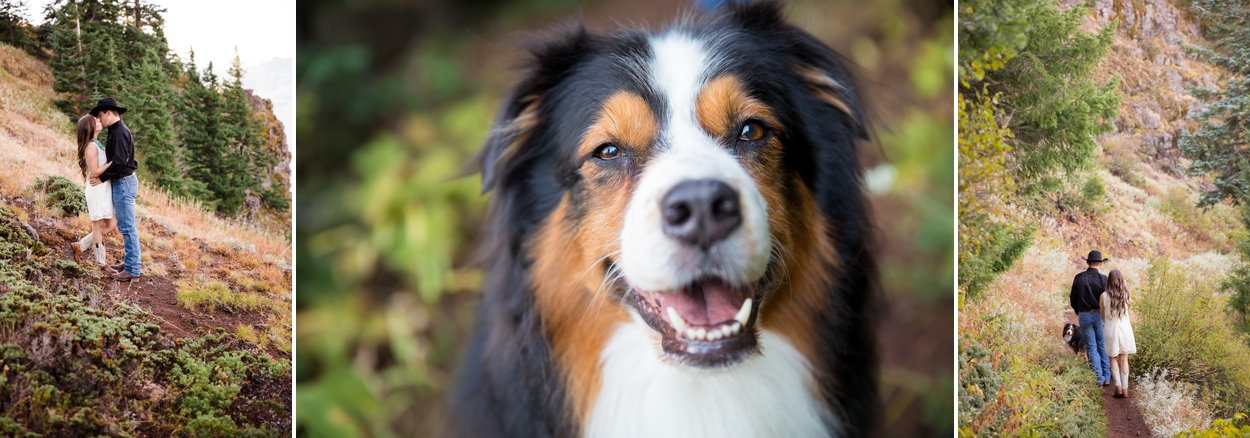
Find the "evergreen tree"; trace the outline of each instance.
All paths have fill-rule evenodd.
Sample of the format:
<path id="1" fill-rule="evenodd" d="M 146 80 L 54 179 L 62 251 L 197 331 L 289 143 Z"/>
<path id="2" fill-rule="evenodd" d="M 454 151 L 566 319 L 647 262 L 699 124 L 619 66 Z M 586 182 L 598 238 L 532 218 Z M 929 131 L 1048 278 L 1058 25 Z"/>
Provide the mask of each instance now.
<path id="1" fill-rule="evenodd" d="M 228 71 L 230 79 L 223 90 L 223 119 L 229 144 L 233 151 L 227 158 L 231 161 L 228 165 L 232 168 L 243 170 L 233 177 L 229 183 L 245 192 L 255 193 L 259 191 L 260 181 L 256 176 L 265 174 L 268 162 L 259 134 L 261 127 L 252 114 L 251 103 L 242 85 L 243 70 L 236 50 L 236 54 Z M 240 205 L 244 199 L 240 198 Z"/>
<path id="2" fill-rule="evenodd" d="M 184 149 L 185 173 L 189 179 L 199 182 L 198 191 L 187 193 L 193 197 L 203 201 L 214 210 L 217 206 L 213 200 L 213 192 L 208 186 L 208 181 L 217 165 L 217 154 L 224 146 L 220 132 L 220 106 L 219 97 L 215 91 L 205 87 L 196 68 L 193 52 L 186 66 L 177 119 L 179 141 Z"/>
<path id="3" fill-rule="evenodd" d="M 23 15 L 28 7 L 25 0 L 0 0 L 0 41 L 25 51 L 35 56 L 44 56 L 33 28 Z"/>
<path id="4" fill-rule="evenodd" d="M 1192 6 L 1203 26 L 1204 35 L 1212 42 L 1211 47 L 1189 47 L 1189 52 L 1199 59 L 1221 68 L 1228 74 L 1222 88 L 1191 88 L 1191 94 L 1207 105 L 1193 117 L 1201 123 L 1197 131 L 1185 133 L 1178 142 L 1184 156 L 1193 160 L 1187 171 L 1192 174 L 1210 176 L 1215 188 L 1203 194 L 1199 205 L 1212 205 L 1227 199 L 1240 207 L 1243 225 L 1250 230 L 1250 121 L 1250 6 L 1241 0 L 1194 0 Z M 1224 288 L 1231 293 L 1228 304 L 1231 309 L 1241 314 L 1243 327 L 1250 308 L 1250 238 L 1237 245 L 1243 265 L 1234 271 L 1224 283 Z"/>
<path id="5" fill-rule="evenodd" d="M 186 180 L 182 178 L 170 104 L 176 98 L 169 79 L 165 73 L 165 56 L 169 50 L 163 31 L 162 9 L 136 1 L 127 13 L 123 38 L 124 84 L 118 91 L 117 97 L 133 111 L 127 113 L 126 122 L 130 127 L 137 145 L 136 154 L 142 165 L 140 171 L 162 188 L 178 193 L 186 189 Z"/>
<path id="6" fill-rule="evenodd" d="M 179 124 L 183 131 L 182 141 L 188 152 L 188 177 L 203 183 L 207 191 L 209 204 L 219 212 L 232 217 L 244 201 L 248 168 L 246 157 L 239 157 L 235 138 L 239 135 L 225 121 L 226 100 L 220 91 L 220 86 L 211 61 L 201 77 L 195 74 L 193 62 L 188 73 L 189 77 L 183 93 L 184 106 L 181 110 L 183 117 Z"/>
<path id="7" fill-rule="evenodd" d="M 122 84 L 123 73 L 118 69 L 125 64 L 118 63 L 122 34 L 120 23 L 121 5 L 117 0 L 58 0 L 49 7 L 50 45 L 56 54 L 49 64 L 55 79 L 54 90 L 66 97 L 55 102 L 59 108 L 74 119 L 88 111 L 94 104 L 93 98 L 116 95 Z"/>
<path id="8" fill-rule="evenodd" d="M 1191 174 L 1212 176 L 1214 188 L 1203 195 L 1201 205 L 1211 205 L 1228 198 L 1235 204 L 1250 202 L 1250 5 L 1242 0 L 1196 0 L 1191 4 L 1203 26 L 1204 33 L 1212 43 L 1212 47 L 1191 47 L 1189 51 L 1198 58 L 1222 69 L 1229 74 L 1222 88 L 1191 88 L 1191 94 L 1207 104 L 1193 117 L 1201 123 L 1197 131 L 1185 133 L 1178 142 L 1182 153 L 1193 161 L 1188 170 Z"/>
<path id="9" fill-rule="evenodd" d="M 971 80 L 969 94 L 983 84 L 985 95 L 1000 95 L 1000 112 L 1011 115 L 1009 126 L 1017 141 L 1013 144 L 1016 172 L 1025 182 L 1053 170 L 1073 171 L 1087 166 L 1095 146 L 1094 136 L 1110 131 L 1109 121 L 1119 109 L 1118 76 L 1104 84 L 1097 84 L 1091 77 L 1112 42 L 1117 23 L 1112 23 L 1093 35 L 1080 30 L 1086 11 L 1081 6 L 1061 10 L 1051 1 L 1041 1 L 1011 9 L 1007 24 L 1017 23 L 1021 17 L 1028 21 L 1025 46 L 999 69 L 985 72 L 982 80 Z M 1018 27 L 1013 24 L 1002 29 L 1008 35 L 991 47 L 1008 47 L 1019 42 Z M 987 59 L 1002 58 L 993 52 L 986 52 Z M 972 58 L 961 54 L 962 59 Z"/>

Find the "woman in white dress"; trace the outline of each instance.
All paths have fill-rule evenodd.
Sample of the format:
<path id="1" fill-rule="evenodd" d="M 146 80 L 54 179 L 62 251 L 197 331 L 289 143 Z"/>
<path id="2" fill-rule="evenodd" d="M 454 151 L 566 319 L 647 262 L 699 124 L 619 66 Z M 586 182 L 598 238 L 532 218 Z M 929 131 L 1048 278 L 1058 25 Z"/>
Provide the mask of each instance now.
<path id="1" fill-rule="evenodd" d="M 1136 353 L 1135 339 L 1130 321 L 1130 306 L 1131 298 L 1123 274 L 1118 270 L 1112 270 L 1108 276 L 1106 289 L 1100 298 L 1100 311 L 1104 324 L 1104 339 L 1107 353 L 1110 360 L 1112 379 L 1116 386 L 1114 398 L 1125 398 L 1128 394 L 1129 372 L 1128 355 Z"/>
<path id="2" fill-rule="evenodd" d="M 111 183 L 107 181 L 92 186 L 90 182 L 91 177 L 97 177 L 113 163 L 108 162 L 104 146 L 96 139 L 102 128 L 101 121 L 90 115 L 85 115 L 77 122 L 78 163 L 85 180 L 85 192 L 88 211 L 92 224 L 92 233 L 78 242 L 73 243 L 76 260 L 89 248 L 93 250 L 95 261 L 102 266 L 105 271 L 111 270 L 105 260 L 105 252 L 102 242 L 103 235 L 116 227 L 112 197 Z"/>

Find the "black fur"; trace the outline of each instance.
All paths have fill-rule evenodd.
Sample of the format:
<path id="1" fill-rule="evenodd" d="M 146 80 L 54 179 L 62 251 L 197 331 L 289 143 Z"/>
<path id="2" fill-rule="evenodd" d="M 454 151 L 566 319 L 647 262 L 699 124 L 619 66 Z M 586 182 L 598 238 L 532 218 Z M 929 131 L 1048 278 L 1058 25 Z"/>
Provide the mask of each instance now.
<path id="1" fill-rule="evenodd" d="M 482 252 L 489 277 L 484 287 L 475 332 L 461 368 L 451 402 L 453 434 L 460 436 L 570 437 L 578 428 L 567 408 L 564 385 L 551 356 L 551 349 L 534 306 L 524 243 L 555 207 L 563 193 L 581 191 L 574 150 L 582 132 L 591 122 L 599 102 L 617 90 L 627 89 L 644 97 L 657 113 L 664 113 L 663 102 L 622 60 L 648 57 L 647 32 L 629 31 L 609 37 L 593 35 L 577 28 L 538 46 L 524 79 L 516 85 L 496 119 L 496 128 L 506 125 L 536 101 L 540 121 L 515 150 L 507 151 L 515 137 L 496 132 L 488 139 L 479 155 L 484 191 L 495 190 L 484 232 L 488 234 Z M 746 81 L 752 94 L 774 108 L 786 131 L 783 164 L 809 187 L 828 222 L 840 265 L 817 331 L 822 345 L 816 378 L 849 437 L 869 435 L 878 413 L 876 348 L 872 302 L 878 290 L 876 266 L 870 248 L 872 227 L 858 176 L 861 172 L 856 143 L 867 136 L 861 104 L 853 86 L 842 97 L 855 114 L 851 117 L 813 97 L 793 68 L 797 64 L 819 68 L 844 85 L 854 83 L 839 57 L 807 33 L 784 22 L 778 4 L 729 2 L 728 10 L 705 20 L 681 25 L 697 36 L 737 29 L 733 37 L 721 40 L 720 53 L 730 53 L 743 62 L 731 62 L 727 69 Z"/>

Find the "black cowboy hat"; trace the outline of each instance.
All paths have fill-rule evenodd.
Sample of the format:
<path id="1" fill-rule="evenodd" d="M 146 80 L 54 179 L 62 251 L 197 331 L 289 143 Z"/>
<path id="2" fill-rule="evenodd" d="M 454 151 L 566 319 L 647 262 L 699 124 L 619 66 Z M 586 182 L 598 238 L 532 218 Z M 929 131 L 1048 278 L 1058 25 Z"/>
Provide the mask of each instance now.
<path id="1" fill-rule="evenodd" d="M 99 112 L 105 110 L 112 110 L 117 111 L 118 115 L 124 114 L 128 109 L 119 106 L 115 98 L 104 98 L 99 100 L 97 104 L 89 113 L 94 117 L 98 117 Z"/>
<path id="2" fill-rule="evenodd" d="M 1102 262 L 1110 260 L 1109 258 L 1103 259 L 1101 252 L 1097 250 L 1089 251 L 1088 257 L 1082 257 L 1083 260 L 1087 261 L 1098 262 Z"/>

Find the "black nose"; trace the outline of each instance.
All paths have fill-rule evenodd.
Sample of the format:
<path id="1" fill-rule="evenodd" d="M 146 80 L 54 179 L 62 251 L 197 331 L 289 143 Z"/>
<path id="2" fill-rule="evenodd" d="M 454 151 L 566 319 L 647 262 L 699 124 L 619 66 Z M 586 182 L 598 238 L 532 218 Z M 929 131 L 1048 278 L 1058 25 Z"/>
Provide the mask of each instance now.
<path id="1" fill-rule="evenodd" d="M 664 232 L 669 236 L 680 241 L 706 249 L 725 238 L 740 225 L 742 221 L 738 194 L 732 187 L 722 181 L 709 179 L 682 182 L 671 189 L 661 200 L 661 208 Z"/>

